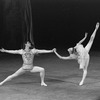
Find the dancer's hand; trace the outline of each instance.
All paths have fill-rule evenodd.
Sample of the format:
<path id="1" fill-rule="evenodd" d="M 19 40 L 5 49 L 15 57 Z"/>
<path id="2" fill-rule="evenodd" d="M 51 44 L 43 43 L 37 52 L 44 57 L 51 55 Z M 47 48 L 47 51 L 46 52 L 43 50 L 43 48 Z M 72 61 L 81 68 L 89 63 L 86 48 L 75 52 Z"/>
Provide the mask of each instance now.
<path id="1" fill-rule="evenodd" d="M 2 52 L 4 52 L 6 50 L 3 48 L 1 49 L 0 50 Z"/>
<path id="2" fill-rule="evenodd" d="M 56 48 L 54 48 L 53 51 L 56 52 Z"/>
<path id="3" fill-rule="evenodd" d="M 96 27 L 97 30 L 99 27 L 99 22 L 97 22 Z"/>
<path id="4" fill-rule="evenodd" d="M 88 33 L 86 31 L 85 36 L 86 38 L 88 34 Z"/>

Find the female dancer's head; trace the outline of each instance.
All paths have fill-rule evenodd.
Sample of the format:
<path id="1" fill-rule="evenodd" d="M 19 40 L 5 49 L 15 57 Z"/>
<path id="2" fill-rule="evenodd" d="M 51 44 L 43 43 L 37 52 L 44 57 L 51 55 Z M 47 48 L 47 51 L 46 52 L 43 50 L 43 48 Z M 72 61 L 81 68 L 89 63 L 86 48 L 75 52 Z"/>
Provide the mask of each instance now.
<path id="1" fill-rule="evenodd" d="M 74 48 L 72 47 L 70 48 L 68 48 L 68 50 L 69 54 L 73 54 L 74 52 Z"/>

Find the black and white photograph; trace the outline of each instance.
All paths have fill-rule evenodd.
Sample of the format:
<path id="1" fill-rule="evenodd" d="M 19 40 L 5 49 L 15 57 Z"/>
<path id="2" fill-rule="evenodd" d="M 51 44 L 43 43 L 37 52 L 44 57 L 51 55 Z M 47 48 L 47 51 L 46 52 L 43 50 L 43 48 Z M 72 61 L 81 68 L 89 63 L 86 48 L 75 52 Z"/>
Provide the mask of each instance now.
<path id="1" fill-rule="evenodd" d="M 0 100 L 100 100 L 100 42 L 100 0 L 0 0 Z"/>

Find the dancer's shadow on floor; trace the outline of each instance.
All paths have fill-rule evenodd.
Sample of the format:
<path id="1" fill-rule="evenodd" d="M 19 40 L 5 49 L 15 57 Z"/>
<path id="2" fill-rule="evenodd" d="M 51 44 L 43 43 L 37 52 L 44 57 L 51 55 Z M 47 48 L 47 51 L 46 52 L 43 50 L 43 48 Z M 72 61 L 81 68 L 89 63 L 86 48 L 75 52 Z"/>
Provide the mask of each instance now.
<path id="1" fill-rule="evenodd" d="M 53 78 L 47 78 L 46 77 L 45 82 L 48 82 L 51 83 L 49 82 L 53 83 L 57 83 L 66 82 L 64 80 Z"/>
<path id="2" fill-rule="evenodd" d="M 45 81 L 47 83 L 57 83 L 66 82 L 60 79 L 50 78 L 46 78 Z M 39 83 L 40 85 L 40 80 L 36 81 L 26 82 L 17 82 L 13 84 L 30 84 Z"/>
<path id="3" fill-rule="evenodd" d="M 64 76 L 66 75 L 62 76 L 49 76 L 45 78 L 45 82 L 58 83 L 62 83 L 64 82 L 67 83 L 65 82 L 69 83 L 78 84 L 73 81 L 68 80 L 71 79 L 75 78 L 79 77 L 77 78 L 81 77 L 77 74 L 72 74 L 70 75 Z"/>
<path id="4" fill-rule="evenodd" d="M 75 82 L 77 81 L 72 79 L 76 78 L 80 78 L 81 77 L 77 74 L 73 74 L 69 75 L 65 76 L 66 75 L 62 76 L 54 76 L 52 75 L 45 77 L 45 82 L 48 83 L 66 83 L 79 84 Z M 40 77 L 36 77 L 38 78 L 33 81 L 23 82 L 18 82 L 14 84 L 29 84 L 40 83 Z"/>
<path id="5" fill-rule="evenodd" d="M 39 83 L 41 82 L 17 82 L 13 84 L 18 84 L 22 85 L 29 84 Z"/>

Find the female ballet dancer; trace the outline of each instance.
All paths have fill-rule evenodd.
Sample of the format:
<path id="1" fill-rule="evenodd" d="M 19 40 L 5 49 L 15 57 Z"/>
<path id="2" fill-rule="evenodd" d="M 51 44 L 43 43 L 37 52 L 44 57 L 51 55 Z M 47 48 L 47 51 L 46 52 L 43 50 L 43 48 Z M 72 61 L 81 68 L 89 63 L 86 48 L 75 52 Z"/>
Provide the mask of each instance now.
<path id="1" fill-rule="evenodd" d="M 53 50 L 40 50 L 33 48 L 34 49 L 30 49 L 31 45 L 31 43 L 27 42 L 25 45 L 25 49 L 15 50 L 6 50 L 2 48 L 3 49 L 0 49 L 1 52 L 11 53 L 14 54 L 18 54 L 22 55 L 23 64 L 22 67 L 13 74 L 7 77 L 4 81 L 0 82 L 0 85 L 2 85 L 6 82 L 9 81 L 18 76 L 21 75 L 27 71 L 31 72 L 32 73 L 36 72 L 40 72 L 41 82 L 41 86 L 47 86 L 47 84 L 45 84 L 44 79 L 45 73 L 45 69 L 41 67 L 37 66 L 33 66 L 33 62 L 34 58 L 35 55 L 41 53 L 51 53 L 55 51 Z"/>
<path id="2" fill-rule="evenodd" d="M 69 55 L 68 57 L 63 57 L 59 55 L 56 51 L 56 49 L 54 49 L 55 54 L 61 59 L 67 60 L 68 59 L 76 59 L 78 62 L 81 70 L 82 68 L 83 70 L 83 76 L 81 82 L 80 81 L 79 85 L 83 85 L 85 79 L 87 75 L 87 70 L 89 63 L 90 58 L 89 53 L 90 50 L 92 45 L 97 31 L 99 27 L 99 23 L 97 23 L 94 31 L 92 34 L 88 43 L 85 47 L 82 45 L 82 42 L 86 39 L 87 35 L 87 33 L 86 33 L 84 38 L 80 41 L 77 43 L 75 47 L 72 47 L 68 49 Z"/>

